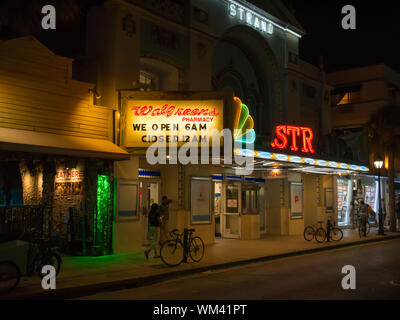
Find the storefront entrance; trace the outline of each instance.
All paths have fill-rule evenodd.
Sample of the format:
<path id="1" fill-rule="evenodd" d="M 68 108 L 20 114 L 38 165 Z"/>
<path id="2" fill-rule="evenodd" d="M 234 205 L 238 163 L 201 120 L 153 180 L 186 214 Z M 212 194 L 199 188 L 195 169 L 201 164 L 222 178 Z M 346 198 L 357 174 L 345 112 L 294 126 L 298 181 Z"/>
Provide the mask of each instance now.
<path id="1" fill-rule="evenodd" d="M 240 239 L 241 231 L 241 223 L 240 219 L 241 209 L 241 182 L 227 182 L 223 184 L 223 189 L 224 209 L 222 215 L 222 219 L 221 223 L 222 227 L 222 236 L 225 238 L 231 238 Z"/>
<path id="2" fill-rule="evenodd" d="M 147 244 L 152 241 L 149 233 L 148 214 L 153 203 L 160 204 L 161 200 L 161 183 L 159 179 L 140 179 L 139 182 L 139 198 L 140 214 L 143 219 L 143 244 Z"/>
<path id="3" fill-rule="evenodd" d="M 264 202 L 265 202 L 264 194 L 265 186 L 264 182 L 252 182 L 248 181 L 248 182 L 242 184 L 242 213 L 244 214 L 259 215 L 260 233 L 265 233 L 266 229 L 265 208 Z"/>
<path id="4" fill-rule="evenodd" d="M 248 238 L 248 233 L 261 233 L 265 232 L 266 226 L 264 199 L 264 183 L 245 180 L 239 181 L 230 180 L 224 181 L 214 181 L 214 206 L 215 228 L 215 236 L 218 237 L 234 239 Z M 246 235 L 243 235 L 243 224 L 246 228 Z M 256 225 L 248 226 L 250 220 L 252 224 L 256 221 Z M 242 220 L 250 216 L 254 217 L 251 220 L 248 219 Z"/>
<path id="5" fill-rule="evenodd" d="M 337 177 L 337 203 L 338 221 L 338 225 L 343 227 L 346 226 L 350 226 L 352 222 L 351 215 L 351 206 L 353 195 L 353 180 L 349 177 Z"/>

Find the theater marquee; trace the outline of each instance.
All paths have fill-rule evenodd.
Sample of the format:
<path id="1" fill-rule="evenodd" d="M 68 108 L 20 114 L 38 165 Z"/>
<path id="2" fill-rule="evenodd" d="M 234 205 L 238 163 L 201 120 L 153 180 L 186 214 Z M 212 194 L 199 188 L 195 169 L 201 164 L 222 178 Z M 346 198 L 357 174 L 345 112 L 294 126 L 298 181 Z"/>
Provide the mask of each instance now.
<path id="1" fill-rule="evenodd" d="M 149 146 L 156 142 L 167 143 L 175 143 L 179 146 L 185 143 L 192 142 L 196 143 L 209 141 L 212 135 L 213 129 L 219 130 L 223 130 L 223 111 L 224 101 L 216 99 L 214 100 L 128 100 L 126 104 L 125 147 L 138 147 Z"/>

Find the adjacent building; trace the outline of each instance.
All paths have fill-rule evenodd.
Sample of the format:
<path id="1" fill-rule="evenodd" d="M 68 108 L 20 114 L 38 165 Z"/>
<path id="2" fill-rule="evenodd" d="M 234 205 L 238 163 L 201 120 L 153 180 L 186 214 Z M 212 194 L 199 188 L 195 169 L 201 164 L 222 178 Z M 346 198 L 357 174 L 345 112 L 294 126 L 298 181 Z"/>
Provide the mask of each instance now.
<path id="1" fill-rule="evenodd" d="M 368 203 L 378 212 L 378 172 L 374 167 L 374 161 L 378 158 L 384 159 L 384 166 L 380 173 L 383 177 L 381 186 L 384 212 L 389 213 L 394 209 L 394 202 L 392 197 L 392 207 L 390 211 L 389 183 L 388 178 L 390 165 L 393 167 L 396 198 L 400 193 L 398 173 L 400 164 L 397 156 L 393 157 L 393 162 L 390 161 L 390 150 L 375 139 L 371 139 L 373 134 L 368 128 L 368 124 L 374 121 L 375 115 L 387 105 L 400 105 L 400 74 L 384 64 L 378 64 L 369 66 L 354 68 L 328 73 L 327 78 L 328 83 L 334 87 L 331 100 L 332 104 L 332 127 L 336 135 L 342 137 L 352 149 L 355 157 L 362 161 L 368 162 L 371 169 L 372 176 L 364 177 L 362 181 L 363 189 L 363 194 Z"/>
<path id="2" fill-rule="evenodd" d="M 113 109 L 94 104 L 94 85 L 72 79 L 72 59 L 58 56 L 53 53 L 32 36 L 0 41 L 0 234 L 24 232 L 42 237 L 53 236 L 60 237 L 69 242 L 70 249 L 77 254 L 103 254 L 112 252 L 113 190 L 113 161 L 127 159 L 128 153 L 113 143 Z"/>

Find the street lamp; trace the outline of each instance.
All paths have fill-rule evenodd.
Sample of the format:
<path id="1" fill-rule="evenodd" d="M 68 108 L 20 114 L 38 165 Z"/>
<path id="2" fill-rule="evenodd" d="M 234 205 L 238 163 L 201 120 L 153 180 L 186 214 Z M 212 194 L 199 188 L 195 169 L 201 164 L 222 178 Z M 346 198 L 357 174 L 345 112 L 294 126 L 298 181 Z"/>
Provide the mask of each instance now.
<path id="1" fill-rule="evenodd" d="M 377 170 L 378 168 L 378 198 L 379 208 L 378 206 L 379 214 L 379 228 L 378 235 L 384 235 L 383 224 L 383 215 L 381 205 L 381 191 L 380 172 L 383 165 L 383 161 L 382 160 L 378 158 L 378 159 L 374 161 L 374 165 Z"/>

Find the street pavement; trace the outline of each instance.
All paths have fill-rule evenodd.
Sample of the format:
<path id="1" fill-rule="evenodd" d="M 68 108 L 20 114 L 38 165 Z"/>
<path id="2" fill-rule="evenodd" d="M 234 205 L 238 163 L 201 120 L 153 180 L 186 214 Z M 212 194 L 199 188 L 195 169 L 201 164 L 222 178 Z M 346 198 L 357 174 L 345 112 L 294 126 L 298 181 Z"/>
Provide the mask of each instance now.
<path id="1" fill-rule="evenodd" d="M 169 300 L 218 300 L 222 299 L 233 300 L 284 299 L 305 299 L 309 300 L 332 299 L 400 299 L 400 239 L 395 239 L 382 242 L 363 244 L 357 246 L 286 258 L 265 262 L 261 262 L 222 270 L 206 272 L 196 275 L 179 278 L 143 287 L 97 294 L 82 298 L 96 300 L 100 299 Z M 356 289 L 343 290 L 341 283 L 346 274 L 342 274 L 342 268 L 345 264 L 355 266 L 356 276 L 355 281 Z"/>
<path id="2" fill-rule="evenodd" d="M 44 291 L 41 286 L 41 279 L 36 276 L 31 278 L 23 277 L 15 291 L 3 298 L 10 299 L 55 299 L 74 298 L 88 295 L 103 291 L 137 287 L 169 279 L 174 277 L 245 264 L 251 262 L 262 261 L 323 250 L 330 250 L 339 246 L 354 245 L 361 242 L 386 240 L 392 237 L 400 237 L 400 233 L 391 233 L 386 230 L 386 236 L 378 236 L 376 228 L 372 228 L 370 234 L 365 238 L 360 238 L 357 231 L 349 229 L 344 230 L 344 239 L 338 242 L 318 243 L 314 240 L 310 242 L 305 241 L 302 235 L 295 236 L 265 235 L 259 240 L 248 240 L 216 239 L 215 243 L 206 246 L 204 258 L 198 263 L 192 262 L 175 267 L 168 267 L 159 259 L 150 259 L 146 261 L 143 251 L 98 257 L 63 257 L 63 262 L 60 273 L 57 277 L 56 290 Z"/>

